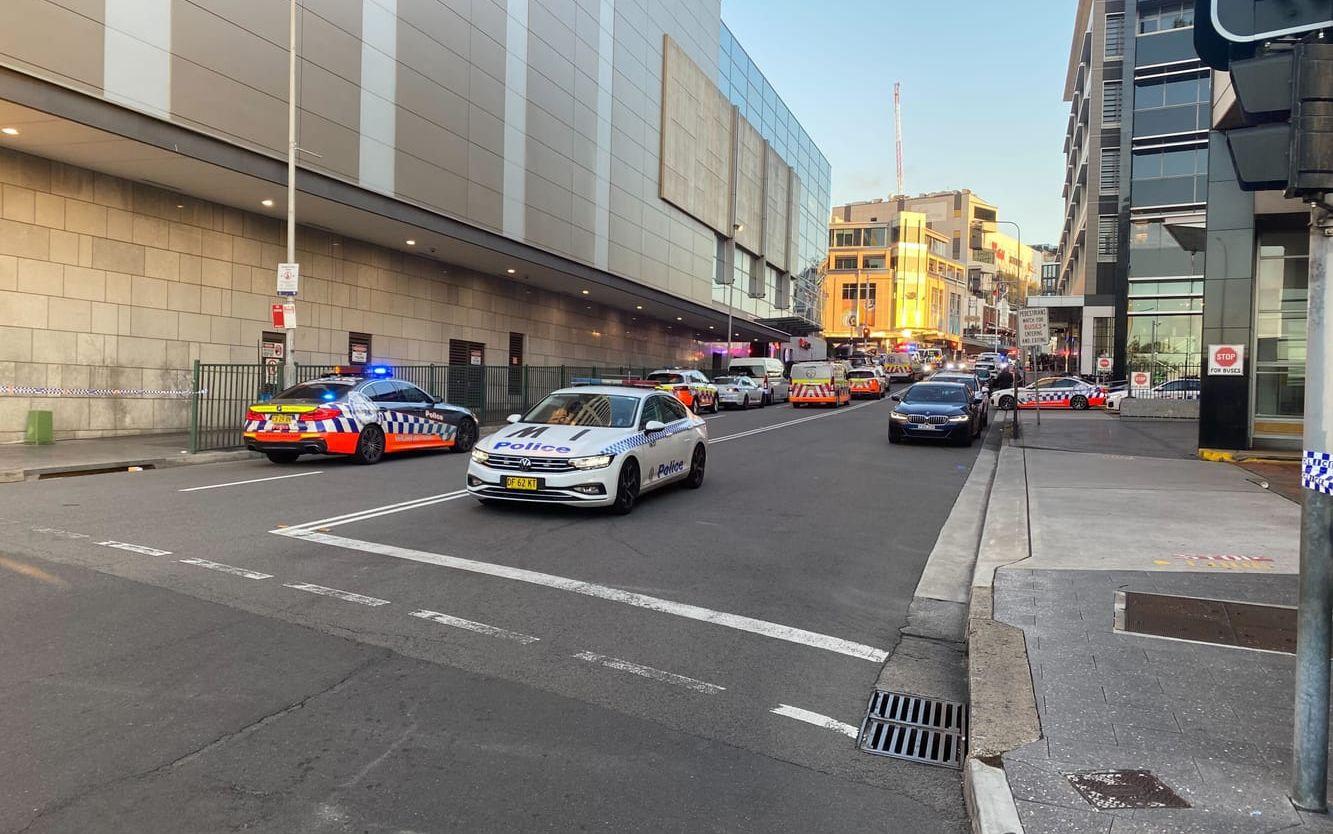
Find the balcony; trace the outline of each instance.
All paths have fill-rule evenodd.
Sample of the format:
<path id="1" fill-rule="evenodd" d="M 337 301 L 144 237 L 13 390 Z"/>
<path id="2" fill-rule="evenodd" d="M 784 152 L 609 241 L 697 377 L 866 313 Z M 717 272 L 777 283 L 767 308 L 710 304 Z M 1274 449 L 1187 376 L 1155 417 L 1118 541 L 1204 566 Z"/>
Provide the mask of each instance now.
<path id="1" fill-rule="evenodd" d="M 1137 35 L 1135 63 L 1138 69 L 1148 66 L 1198 60 L 1193 43 L 1193 28 L 1189 26 L 1146 34 Z"/>

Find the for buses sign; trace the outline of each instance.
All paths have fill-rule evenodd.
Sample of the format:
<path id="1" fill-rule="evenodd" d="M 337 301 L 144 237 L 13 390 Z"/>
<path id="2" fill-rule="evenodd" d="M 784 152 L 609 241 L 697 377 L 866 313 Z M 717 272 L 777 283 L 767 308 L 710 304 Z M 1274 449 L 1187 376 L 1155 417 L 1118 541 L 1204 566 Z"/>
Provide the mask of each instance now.
<path id="1" fill-rule="evenodd" d="M 1244 357 L 1244 344 L 1222 344 L 1220 345 L 1210 345 L 1208 352 L 1208 375 L 1243 375 Z"/>

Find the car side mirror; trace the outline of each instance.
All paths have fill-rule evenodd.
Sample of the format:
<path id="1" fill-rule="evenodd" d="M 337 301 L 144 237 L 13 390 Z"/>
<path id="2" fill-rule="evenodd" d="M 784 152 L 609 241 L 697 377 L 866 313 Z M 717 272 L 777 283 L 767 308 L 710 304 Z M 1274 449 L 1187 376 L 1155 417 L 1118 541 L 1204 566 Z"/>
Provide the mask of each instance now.
<path id="1" fill-rule="evenodd" d="M 521 414 L 511 414 L 506 417 L 506 422 L 512 424 L 519 422 L 521 418 Z"/>
<path id="2" fill-rule="evenodd" d="M 901 402 L 901 398 L 899 394 L 894 394 L 889 397 L 892 402 Z"/>
<path id="3" fill-rule="evenodd" d="M 666 428 L 666 424 L 658 420 L 651 420 L 646 423 L 644 428 L 646 432 L 660 432 Z"/>

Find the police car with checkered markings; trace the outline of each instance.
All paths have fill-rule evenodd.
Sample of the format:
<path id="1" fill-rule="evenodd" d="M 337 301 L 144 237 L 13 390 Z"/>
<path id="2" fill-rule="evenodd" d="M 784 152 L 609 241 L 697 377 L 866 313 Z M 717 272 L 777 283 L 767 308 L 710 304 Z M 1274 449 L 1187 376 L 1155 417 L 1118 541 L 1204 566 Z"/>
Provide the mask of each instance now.
<path id="1" fill-rule="evenodd" d="M 244 439 L 246 448 L 265 453 L 272 462 L 282 464 L 293 463 L 303 454 L 347 455 L 363 465 L 376 463 L 387 453 L 418 449 L 450 449 L 461 452 L 471 451 L 477 439 L 479 423 L 476 415 L 466 408 L 439 401 L 414 384 L 392 378 L 392 370 L 382 365 L 366 369 L 336 369 L 334 374 L 295 385 L 262 402 L 250 405 L 245 416 Z"/>
<path id="2" fill-rule="evenodd" d="M 1017 392 L 1019 409 L 1062 409 L 1083 410 L 1093 407 L 1101 407 L 1106 404 L 1107 390 L 1104 386 L 1089 383 L 1076 377 L 1052 377 L 1040 379 L 1035 385 L 1018 388 Z M 991 406 L 1006 410 L 1013 408 L 1015 400 L 1013 388 L 998 388 L 991 392 Z"/>
<path id="3" fill-rule="evenodd" d="M 524 415 L 510 415 L 509 426 L 481 440 L 474 449 L 466 478 L 467 491 L 484 504 L 513 501 L 605 507 L 618 514 L 630 513 L 642 493 L 679 481 L 689 488 L 701 487 L 705 474 L 707 434 L 704 420 L 691 412 L 671 393 L 659 390 L 654 382 L 597 379 L 553 392 Z"/>

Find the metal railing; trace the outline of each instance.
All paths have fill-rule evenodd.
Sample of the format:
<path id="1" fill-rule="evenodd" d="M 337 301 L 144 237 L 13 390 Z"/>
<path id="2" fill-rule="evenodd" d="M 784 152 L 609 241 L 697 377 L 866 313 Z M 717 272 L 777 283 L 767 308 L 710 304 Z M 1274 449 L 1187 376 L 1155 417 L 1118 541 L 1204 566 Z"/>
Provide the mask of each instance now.
<path id="1" fill-rule="evenodd" d="M 580 378 L 643 377 L 654 367 L 544 366 L 468 366 L 429 364 L 388 366 L 393 377 L 415 384 L 436 398 L 474 410 L 483 424 L 501 423 L 508 414 L 523 413 L 548 394 Z M 269 399 L 288 386 L 334 373 L 336 366 L 296 364 L 294 380 L 286 381 L 282 365 L 244 364 L 209 364 L 196 362 L 193 371 L 194 390 L 200 392 L 192 402 L 190 429 L 190 449 L 194 452 L 244 446 L 243 428 L 247 406 Z"/>
<path id="2" fill-rule="evenodd" d="M 1129 378 L 1132 379 L 1135 373 L 1148 373 L 1150 382 L 1147 388 L 1129 389 L 1129 379 L 1123 383 L 1130 392 L 1130 396 L 1138 398 L 1163 398 L 1180 399 L 1197 398 L 1199 394 L 1198 382 L 1201 374 L 1201 362 L 1197 358 L 1185 361 L 1132 357 L 1128 364 Z M 1193 380 L 1195 385 L 1166 386 L 1166 390 L 1155 390 L 1167 383 Z"/>

